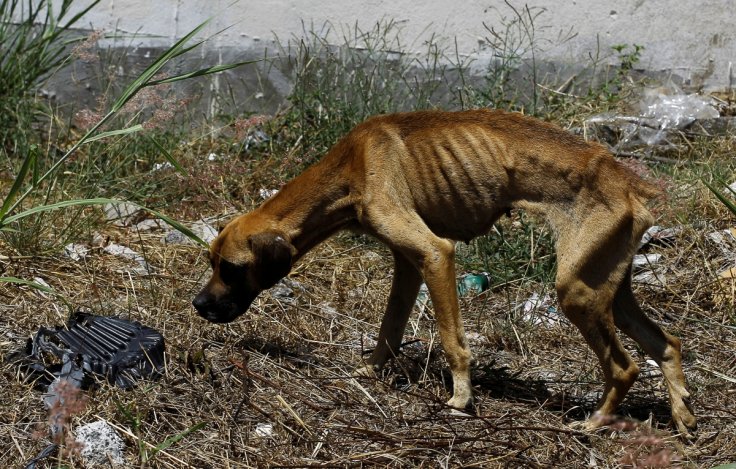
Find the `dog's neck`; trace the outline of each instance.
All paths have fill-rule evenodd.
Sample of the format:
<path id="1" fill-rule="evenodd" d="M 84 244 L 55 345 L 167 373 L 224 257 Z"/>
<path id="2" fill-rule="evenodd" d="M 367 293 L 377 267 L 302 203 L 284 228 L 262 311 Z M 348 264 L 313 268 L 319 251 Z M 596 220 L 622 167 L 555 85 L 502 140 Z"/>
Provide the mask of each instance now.
<path id="1" fill-rule="evenodd" d="M 269 218 L 272 226 L 284 234 L 297 250 L 297 259 L 340 229 L 349 225 L 357 218 L 348 183 L 345 178 L 339 176 L 340 169 L 327 164 L 318 163 L 282 187 L 278 193 L 264 203 L 258 210 L 262 216 Z"/>

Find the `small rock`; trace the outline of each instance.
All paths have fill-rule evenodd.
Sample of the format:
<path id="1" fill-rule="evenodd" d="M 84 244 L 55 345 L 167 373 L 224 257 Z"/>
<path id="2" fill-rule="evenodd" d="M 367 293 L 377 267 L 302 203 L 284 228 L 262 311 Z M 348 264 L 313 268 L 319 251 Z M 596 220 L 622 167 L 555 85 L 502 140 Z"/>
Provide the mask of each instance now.
<path id="1" fill-rule="evenodd" d="M 266 437 L 270 437 L 273 433 L 273 425 L 270 423 L 258 423 L 254 431 L 255 436 L 263 438 Z"/>
<path id="2" fill-rule="evenodd" d="M 165 234 L 164 238 L 162 240 L 164 244 L 184 244 L 191 243 L 191 240 L 185 235 L 179 231 L 173 230 Z"/>
<path id="3" fill-rule="evenodd" d="M 707 234 L 708 240 L 714 244 L 726 260 L 736 260 L 736 228 L 731 228 L 712 232 Z"/>
<path id="4" fill-rule="evenodd" d="M 124 444 L 122 439 L 106 420 L 99 420 L 77 428 L 74 433 L 76 441 L 83 445 L 80 454 L 87 466 L 90 467 L 97 465 L 109 467 L 111 461 L 114 465 L 125 465 L 126 462 L 123 456 Z"/>
<path id="5" fill-rule="evenodd" d="M 269 293 L 272 298 L 286 304 L 292 305 L 296 303 L 295 291 L 305 292 L 306 290 L 303 285 L 296 281 L 287 277 L 282 279 L 275 285 L 269 289 Z M 326 302 L 327 307 L 332 308 Z M 336 312 L 333 307 L 333 311 Z"/>
<path id="6" fill-rule="evenodd" d="M 728 189 L 727 194 L 733 198 L 736 198 L 736 181 L 728 185 Z"/>
<path id="7" fill-rule="evenodd" d="M 112 224 L 120 227 L 129 226 L 140 215 L 141 209 L 136 205 L 123 202 L 118 203 L 108 203 L 103 206 L 103 210 L 105 214 L 106 220 L 112 222 Z"/>
<path id="8" fill-rule="evenodd" d="M 663 287 L 668 284 L 668 279 L 664 273 L 659 272 L 655 272 L 651 270 L 645 270 L 633 276 L 633 281 L 637 283 L 647 284 L 647 285 Z"/>
<path id="9" fill-rule="evenodd" d="M 488 339 L 486 336 L 473 331 L 467 331 L 466 334 L 466 338 L 470 344 L 479 345 L 488 343 Z"/>
<path id="10" fill-rule="evenodd" d="M 89 250 L 86 246 L 81 244 L 69 243 L 64 248 L 64 254 L 68 257 L 74 261 L 79 261 L 87 257 Z"/>
<path id="11" fill-rule="evenodd" d="M 258 191 L 260 199 L 264 200 L 268 199 L 278 193 L 278 189 L 270 189 L 262 188 Z"/>
<path id="12" fill-rule="evenodd" d="M 663 256 L 660 254 L 638 254 L 633 257 L 632 264 L 634 270 L 639 270 L 652 267 L 657 264 L 662 260 Z"/>
<path id="13" fill-rule="evenodd" d="M 155 163 L 152 169 L 153 171 L 157 171 L 161 170 L 170 169 L 174 167 L 170 162 L 167 161 L 163 163 Z"/>
<path id="14" fill-rule="evenodd" d="M 373 251 L 369 250 L 364 252 L 362 256 L 365 260 L 375 262 L 380 260 L 384 257 Z"/>
<path id="15" fill-rule="evenodd" d="M 205 242 L 210 243 L 218 236 L 218 230 L 205 221 L 201 220 L 194 223 L 190 226 L 191 231 Z M 164 235 L 163 242 L 165 244 L 195 244 L 192 240 L 178 230 L 172 230 Z"/>
<path id="16" fill-rule="evenodd" d="M 682 226 L 677 226 L 669 228 L 663 228 L 665 227 L 655 225 L 649 228 L 644 234 L 640 242 L 639 249 L 646 245 L 650 244 L 663 245 L 668 246 L 674 244 L 676 238 L 682 231 Z"/>
<path id="17" fill-rule="evenodd" d="M 146 219 L 134 225 L 135 230 L 140 232 L 144 232 L 164 229 L 168 227 L 169 225 L 161 220 L 157 219 Z"/>
<path id="18" fill-rule="evenodd" d="M 38 284 L 50 289 L 51 287 L 43 278 L 39 277 L 34 277 L 33 281 Z"/>
<path id="19" fill-rule="evenodd" d="M 154 269 L 147 262 L 143 256 L 128 247 L 113 243 L 104 247 L 103 250 L 109 254 L 119 257 L 126 258 L 136 262 L 139 265 L 131 271 L 135 273 L 144 275 L 152 273 Z"/>
<path id="20" fill-rule="evenodd" d="M 218 235 L 218 230 L 214 227 L 202 220 L 201 220 L 194 223 L 191 228 L 204 242 L 211 243 Z"/>
<path id="21" fill-rule="evenodd" d="M 339 314 L 338 310 L 334 307 L 328 302 L 323 302 L 317 305 L 317 306 L 320 310 L 322 312 L 330 316 L 338 316 Z"/>

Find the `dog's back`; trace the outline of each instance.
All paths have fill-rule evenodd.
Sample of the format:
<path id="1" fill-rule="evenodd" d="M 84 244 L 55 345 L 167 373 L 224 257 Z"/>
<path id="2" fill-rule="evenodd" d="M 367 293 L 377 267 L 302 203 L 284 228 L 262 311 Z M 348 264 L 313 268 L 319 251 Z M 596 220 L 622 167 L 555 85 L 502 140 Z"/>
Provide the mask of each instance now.
<path id="1" fill-rule="evenodd" d="M 354 184 L 362 189 L 397 193 L 397 199 L 411 201 L 412 207 L 438 236 L 465 241 L 487 232 L 500 215 L 512 208 L 530 209 L 545 215 L 557 232 L 580 222 L 575 204 L 581 191 L 586 193 L 585 202 L 598 201 L 602 209 L 634 204 L 643 224 L 650 220 L 643 203 L 658 192 L 617 161 L 600 145 L 588 142 L 553 125 L 516 113 L 485 110 L 459 112 L 425 111 L 377 116 L 356 127 L 344 140 L 350 145 L 357 146 L 370 163 L 368 171 L 360 172 Z"/>

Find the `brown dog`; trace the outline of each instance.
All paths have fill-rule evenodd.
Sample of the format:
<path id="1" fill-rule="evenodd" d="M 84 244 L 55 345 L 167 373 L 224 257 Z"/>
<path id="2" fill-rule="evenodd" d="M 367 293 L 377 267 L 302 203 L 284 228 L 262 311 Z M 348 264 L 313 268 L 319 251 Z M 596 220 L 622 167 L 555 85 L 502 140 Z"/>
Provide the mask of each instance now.
<path id="1" fill-rule="evenodd" d="M 496 219 L 513 207 L 542 212 L 555 230 L 558 265 L 556 288 L 561 308 L 599 358 L 606 382 L 598 413 L 612 414 L 638 375 L 638 368 L 615 335 L 616 326 L 632 338 L 660 365 L 667 383 L 675 426 L 683 433 L 696 426 L 681 365 L 680 341 L 667 333 L 645 315 L 632 294 L 630 279 L 631 260 L 641 237 L 653 220 L 644 203 L 658 192 L 618 162 L 600 145 L 588 143 L 550 124 L 517 114 L 486 110 L 460 112 L 418 112 L 379 116 L 366 120 L 336 144 L 324 158 L 291 181 L 256 210 L 231 220 L 212 244 L 210 252 L 213 276 L 193 303 L 200 315 L 212 322 L 231 322 L 245 311 L 257 295 L 288 274 L 294 262 L 339 229 L 357 229 L 375 236 L 389 246 L 395 259 L 394 279 L 376 347 L 361 373 L 373 372 L 398 352 L 404 330 L 423 278 L 428 287 L 441 339 L 453 377 L 454 393 L 447 405 L 464 409 L 471 401 L 470 356 L 459 311 L 454 262 L 455 240 L 468 241 L 489 231 Z M 598 420 L 588 420 L 586 428 L 596 428 Z"/>

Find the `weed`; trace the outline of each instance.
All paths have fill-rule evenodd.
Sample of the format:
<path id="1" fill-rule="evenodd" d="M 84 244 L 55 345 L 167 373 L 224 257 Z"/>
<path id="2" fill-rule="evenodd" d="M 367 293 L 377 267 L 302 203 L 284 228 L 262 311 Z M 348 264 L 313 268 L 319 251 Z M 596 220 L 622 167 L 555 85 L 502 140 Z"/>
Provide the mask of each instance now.
<path id="1" fill-rule="evenodd" d="M 730 186 L 721 181 L 717 184 L 725 189 L 723 191 L 719 190 L 718 186 L 715 186 L 704 179 L 703 178 L 703 182 L 706 186 L 713 194 L 732 214 L 736 215 L 736 202 L 735 204 L 732 197 L 736 197 L 736 191 Z"/>
<path id="2" fill-rule="evenodd" d="M 620 463 L 632 467 L 664 468 L 671 467 L 681 461 L 681 457 L 672 447 L 671 441 L 672 436 L 668 433 L 656 431 L 639 422 L 613 415 L 604 415 L 596 414 L 592 418 L 600 424 L 617 432 L 622 432 L 621 444 L 624 449 L 624 453 L 620 459 Z"/>
<path id="3" fill-rule="evenodd" d="M 640 61 L 641 53 L 645 48 L 643 46 L 635 44 L 631 45 L 632 50 L 628 50 L 630 45 L 624 44 L 617 44 L 610 47 L 618 54 L 619 62 L 620 62 L 618 72 L 620 78 L 622 79 L 626 77 L 628 73 L 634 69 L 634 65 Z"/>
<path id="4" fill-rule="evenodd" d="M 472 86 L 459 90 L 464 96 L 458 97 L 465 107 L 492 107 L 500 109 L 517 110 L 524 109 L 534 116 L 538 111 L 538 98 L 536 56 L 537 51 L 540 46 L 537 34 L 536 20 L 545 11 L 540 8 L 535 8 L 525 5 L 522 9 L 518 9 L 505 0 L 506 7 L 510 10 L 511 15 L 501 14 L 499 25 L 490 25 L 484 22 L 483 25 L 487 33 L 480 49 L 493 58 L 488 64 L 480 86 Z M 527 59 L 530 60 L 529 77 L 523 77 L 522 82 L 529 80 L 528 85 L 519 84 L 519 73 Z M 524 95 L 525 91 L 531 95 Z"/>
<path id="5" fill-rule="evenodd" d="M 73 437 L 71 430 L 73 417 L 82 413 L 87 409 L 88 398 L 77 384 L 65 379 L 61 379 L 54 383 L 53 400 L 48 410 L 46 428 L 38 428 L 35 435 L 38 439 L 43 438 L 46 434 L 50 434 L 53 444 L 61 448 L 60 455 L 62 459 L 77 456 L 82 447 Z"/>

